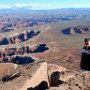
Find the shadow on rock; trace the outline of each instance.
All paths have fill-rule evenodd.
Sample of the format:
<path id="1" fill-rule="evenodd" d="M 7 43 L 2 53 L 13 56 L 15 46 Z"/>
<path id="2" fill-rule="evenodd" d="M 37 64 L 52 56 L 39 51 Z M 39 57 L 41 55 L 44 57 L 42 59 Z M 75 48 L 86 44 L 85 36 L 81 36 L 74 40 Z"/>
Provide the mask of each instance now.
<path id="1" fill-rule="evenodd" d="M 12 59 L 12 63 L 19 64 L 26 64 L 33 63 L 35 60 L 30 57 L 23 57 L 17 56 Z"/>
<path id="2" fill-rule="evenodd" d="M 2 38 L 0 41 L 0 45 L 4 45 L 9 44 L 9 42 L 7 38 Z"/>
<path id="3" fill-rule="evenodd" d="M 29 39 L 33 37 L 34 36 L 36 36 L 41 32 L 39 31 L 36 32 L 32 31 L 29 33 L 28 34 L 27 39 Z"/>
<path id="4" fill-rule="evenodd" d="M 30 53 L 38 53 L 43 52 L 47 50 L 49 50 L 49 48 L 45 45 L 47 44 L 39 44 L 39 46 L 33 51 Z"/>
<path id="5" fill-rule="evenodd" d="M 60 79 L 60 72 L 56 71 L 57 72 L 53 72 L 50 77 L 50 86 L 55 86 L 53 87 L 57 86 L 56 87 L 63 83 Z"/>
<path id="6" fill-rule="evenodd" d="M 70 35 L 70 28 L 69 28 L 62 30 L 62 33 L 66 35 Z"/>
<path id="7" fill-rule="evenodd" d="M 48 85 L 46 81 L 42 81 L 39 85 L 33 88 L 33 87 L 28 88 L 27 90 L 44 90 L 48 89 Z"/>

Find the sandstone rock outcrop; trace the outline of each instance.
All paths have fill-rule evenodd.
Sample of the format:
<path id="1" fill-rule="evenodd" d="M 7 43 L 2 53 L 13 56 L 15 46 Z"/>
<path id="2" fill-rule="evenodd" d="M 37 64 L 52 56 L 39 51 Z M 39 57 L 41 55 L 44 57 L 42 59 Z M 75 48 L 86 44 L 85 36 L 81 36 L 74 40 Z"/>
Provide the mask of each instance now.
<path id="1" fill-rule="evenodd" d="M 19 43 L 27 40 L 39 34 L 41 32 L 39 31 L 35 31 L 31 30 L 33 31 L 25 31 L 19 34 L 20 33 L 16 33 L 15 35 L 3 38 L 0 39 L 0 45 L 13 44 Z"/>
<path id="2" fill-rule="evenodd" d="M 37 45 L 29 46 L 28 45 L 16 48 L 4 48 L 0 50 L 0 62 L 8 62 L 12 61 L 13 56 L 24 55 L 24 54 L 37 53 L 43 52 L 49 49 L 46 44 L 41 44 Z"/>
<path id="3" fill-rule="evenodd" d="M 70 34 L 75 34 L 75 28 L 70 28 Z"/>
<path id="4" fill-rule="evenodd" d="M 30 64 L 22 66 L 17 66 L 19 67 L 14 70 L 12 71 L 14 72 L 10 71 L 9 73 L 5 72 L 4 77 L 0 77 L 5 79 L 4 80 L 4 82 L 1 78 L 1 80 L 3 83 L 0 82 L 0 90 L 7 90 L 5 89 L 12 90 L 34 90 L 32 89 L 37 90 L 43 90 L 48 88 L 49 86 L 48 78 L 47 69 L 47 63 L 45 62 L 41 63 L 38 63 L 30 65 Z M 8 75 L 6 78 L 5 75 Z M 18 75 L 16 78 L 17 73 Z M 1 75 L 1 70 L 0 73 Z"/>
<path id="5" fill-rule="evenodd" d="M 59 85 L 59 87 L 49 87 L 51 88 L 47 90 L 90 90 L 90 80 L 89 82 L 90 76 L 90 72 L 88 71 L 76 71 L 74 72 L 73 73 L 73 77 L 64 82 L 63 84 Z"/>
<path id="6" fill-rule="evenodd" d="M 52 64 L 48 64 L 45 62 L 40 62 L 42 63 L 37 63 L 22 65 L 11 64 L 7 63 L 3 64 L 0 64 L 0 90 L 7 90 L 5 89 L 12 90 L 47 90 L 45 89 L 50 90 L 90 90 L 90 72 L 88 71 L 74 71 L 76 70 L 72 71 L 68 70 L 61 66 L 60 68 L 58 65 Z"/>
<path id="7" fill-rule="evenodd" d="M 51 85 L 50 79 L 52 79 L 49 77 L 53 76 L 53 75 L 51 74 L 56 73 L 56 74 L 56 79 L 54 75 L 54 77 L 52 77 L 56 80 L 54 80 L 54 84 L 56 82 L 57 84 L 57 74 L 56 72 L 58 71 L 60 74 L 63 70 L 65 71 L 66 69 L 62 67 L 60 67 L 57 65 L 53 64 L 49 64 L 49 66 L 46 62 L 42 62 L 40 63 L 36 63 L 24 65 L 19 65 L 6 63 L 4 64 L 0 64 L 0 90 L 6 90 L 6 87 L 9 90 L 14 90 L 12 89 L 17 90 L 44 90 L 50 87 Z M 55 70 L 54 68 L 55 66 Z"/>
<path id="8" fill-rule="evenodd" d="M 90 31 L 90 28 L 89 27 L 79 26 L 78 26 L 76 27 L 67 28 L 63 30 L 62 29 L 62 33 L 66 35 L 79 34 L 81 34 L 86 33 Z"/>

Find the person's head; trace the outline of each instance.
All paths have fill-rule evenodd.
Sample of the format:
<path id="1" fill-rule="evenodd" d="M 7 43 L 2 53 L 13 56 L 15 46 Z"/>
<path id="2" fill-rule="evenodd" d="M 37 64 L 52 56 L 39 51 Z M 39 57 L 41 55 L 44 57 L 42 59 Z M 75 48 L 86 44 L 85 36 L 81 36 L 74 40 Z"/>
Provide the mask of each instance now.
<path id="1" fill-rule="evenodd" d="M 90 46 L 90 38 L 85 38 L 84 40 L 85 46 Z"/>

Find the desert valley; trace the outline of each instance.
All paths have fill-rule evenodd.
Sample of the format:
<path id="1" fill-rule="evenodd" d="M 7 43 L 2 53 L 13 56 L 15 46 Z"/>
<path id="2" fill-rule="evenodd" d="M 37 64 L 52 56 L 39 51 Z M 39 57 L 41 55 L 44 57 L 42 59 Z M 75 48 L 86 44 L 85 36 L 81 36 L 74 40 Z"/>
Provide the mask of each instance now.
<path id="1" fill-rule="evenodd" d="M 84 45 L 84 39 L 90 37 L 90 9 L 86 8 L 87 9 L 73 8 L 63 9 L 43 10 L 35 10 L 23 9 L 19 9 L 15 8 L 17 9 L 6 9 L 8 10 L 2 9 L 0 11 L 0 90 L 90 90 L 90 73 L 89 71 L 85 71 L 80 69 L 81 55 L 82 49 Z"/>

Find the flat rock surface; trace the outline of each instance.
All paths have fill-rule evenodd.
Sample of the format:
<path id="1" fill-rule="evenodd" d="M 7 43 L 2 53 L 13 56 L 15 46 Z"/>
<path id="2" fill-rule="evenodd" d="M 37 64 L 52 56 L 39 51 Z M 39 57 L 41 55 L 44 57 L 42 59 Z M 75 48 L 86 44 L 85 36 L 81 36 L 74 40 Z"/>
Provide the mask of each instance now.
<path id="1" fill-rule="evenodd" d="M 10 90 L 18 90 L 26 83 L 27 79 L 30 80 L 28 79 L 32 79 L 31 78 L 35 73 L 39 67 L 41 65 L 37 64 L 29 64 L 25 65 L 18 65 L 18 67 L 17 68 L 13 70 L 12 69 L 11 70 L 12 66 L 6 67 L 7 66 L 9 65 L 4 65 L 6 66 L 5 67 L 5 69 L 3 65 L 2 66 L 2 70 L 0 67 L 0 78 L 2 78 L 0 84 L 0 90 L 7 90 L 5 89 Z M 1 68 L 1 64 L 0 66 Z"/>
<path id="2" fill-rule="evenodd" d="M 51 88 L 47 90 L 90 90 L 90 72 L 88 71 L 74 71 L 73 75 L 75 76 L 73 77 L 68 80 L 64 82 L 60 85 L 57 87 L 49 87 Z"/>

